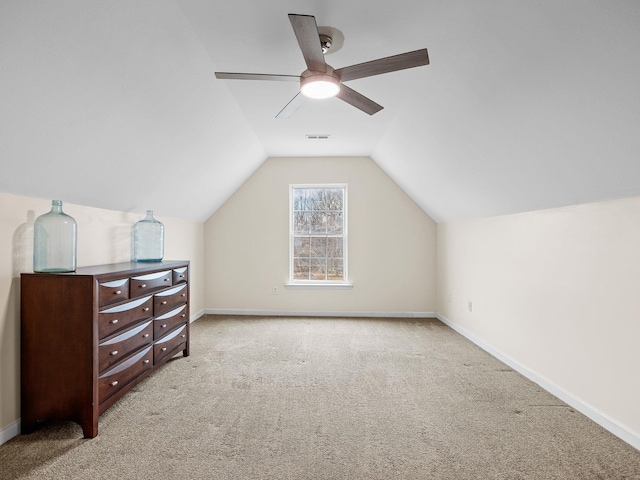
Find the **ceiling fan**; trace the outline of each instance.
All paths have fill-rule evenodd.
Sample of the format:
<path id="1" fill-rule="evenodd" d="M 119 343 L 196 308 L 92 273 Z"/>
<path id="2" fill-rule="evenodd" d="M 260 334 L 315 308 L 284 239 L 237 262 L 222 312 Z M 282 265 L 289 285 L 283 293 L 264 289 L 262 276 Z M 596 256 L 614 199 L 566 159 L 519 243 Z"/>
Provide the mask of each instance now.
<path id="1" fill-rule="evenodd" d="M 216 78 L 223 79 L 284 81 L 295 81 L 300 83 L 300 91 L 278 114 L 275 118 L 288 118 L 304 103 L 305 98 L 329 98 L 334 96 L 372 116 L 384 107 L 343 84 L 347 81 L 429 64 L 427 49 L 422 49 L 337 69 L 333 68 L 325 62 L 324 53 L 330 48 L 332 39 L 326 35 L 320 35 L 314 16 L 309 15 L 289 14 L 289 18 L 307 66 L 306 70 L 299 75 L 215 72 Z"/>

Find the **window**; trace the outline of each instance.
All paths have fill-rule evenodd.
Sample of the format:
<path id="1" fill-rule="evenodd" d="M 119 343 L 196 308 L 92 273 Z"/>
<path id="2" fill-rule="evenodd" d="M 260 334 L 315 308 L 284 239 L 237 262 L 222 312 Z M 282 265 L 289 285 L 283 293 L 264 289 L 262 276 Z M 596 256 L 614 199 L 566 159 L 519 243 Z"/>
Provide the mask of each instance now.
<path id="1" fill-rule="evenodd" d="M 346 284 L 347 280 L 347 185 L 292 185 L 290 193 L 290 284 Z"/>

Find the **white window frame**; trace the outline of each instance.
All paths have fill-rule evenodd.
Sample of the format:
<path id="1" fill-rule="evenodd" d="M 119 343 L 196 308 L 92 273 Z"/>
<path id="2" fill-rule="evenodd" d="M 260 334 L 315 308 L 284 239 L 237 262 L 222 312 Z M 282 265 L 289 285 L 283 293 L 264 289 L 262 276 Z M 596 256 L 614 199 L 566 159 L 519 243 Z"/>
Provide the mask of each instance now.
<path id="1" fill-rule="evenodd" d="M 289 282 L 284 285 L 288 288 L 311 288 L 309 289 L 322 288 L 328 289 L 337 288 L 352 288 L 353 284 L 349 282 L 348 269 L 348 184 L 344 183 L 336 183 L 332 184 L 290 184 L 289 189 L 289 207 L 288 211 L 289 219 Z M 344 188 L 343 203 L 343 269 L 344 275 L 343 280 L 304 280 L 294 279 L 293 271 L 294 267 L 294 217 L 293 213 L 294 207 L 294 189 L 304 189 L 302 188 L 320 189 Z"/>

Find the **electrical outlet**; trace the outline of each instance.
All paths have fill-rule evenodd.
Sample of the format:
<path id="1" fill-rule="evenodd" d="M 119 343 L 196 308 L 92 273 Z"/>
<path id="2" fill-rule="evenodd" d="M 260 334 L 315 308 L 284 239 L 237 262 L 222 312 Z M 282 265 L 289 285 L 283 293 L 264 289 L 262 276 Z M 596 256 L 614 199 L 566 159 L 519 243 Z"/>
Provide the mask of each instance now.
<path id="1" fill-rule="evenodd" d="M 272 290 L 273 295 L 278 295 L 279 292 L 278 287 L 274 286 Z"/>
<path id="2" fill-rule="evenodd" d="M 468 303 L 468 311 L 471 312 L 472 312 L 472 303 L 470 300 Z"/>

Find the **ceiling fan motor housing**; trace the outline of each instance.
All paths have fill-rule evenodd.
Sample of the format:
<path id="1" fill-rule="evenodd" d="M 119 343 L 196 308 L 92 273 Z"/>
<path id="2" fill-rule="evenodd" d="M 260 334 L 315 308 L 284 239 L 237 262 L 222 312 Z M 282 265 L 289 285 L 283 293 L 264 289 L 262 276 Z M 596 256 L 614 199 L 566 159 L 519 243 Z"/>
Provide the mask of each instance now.
<path id="1" fill-rule="evenodd" d="M 325 72 L 307 70 L 301 74 L 300 89 L 302 94 L 310 98 L 318 98 L 316 99 L 329 98 L 335 96 L 340 92 L 340 80 L 333 68 L 327 65 L 327 71 Z"/>

